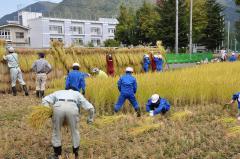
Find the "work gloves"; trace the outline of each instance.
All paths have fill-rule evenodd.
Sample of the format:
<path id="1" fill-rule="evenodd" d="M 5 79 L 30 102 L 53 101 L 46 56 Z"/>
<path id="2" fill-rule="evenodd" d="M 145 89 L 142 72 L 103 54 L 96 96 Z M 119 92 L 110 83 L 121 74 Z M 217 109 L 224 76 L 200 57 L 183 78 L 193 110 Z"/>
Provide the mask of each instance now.
<path id="1" fill-rule="evenodd" d="M 154 111 L 152 109 L 149 113 L 149 114 L 152 118 L 154 115 Z"/>
<path id="2" fill-rule="evenodd" d="M 92 109 L 89 109 L 89 115 L 87 120 L 87 124 L 92 124 L 93 122 L 95 112 L 94 108 L 90 108 Z"/>

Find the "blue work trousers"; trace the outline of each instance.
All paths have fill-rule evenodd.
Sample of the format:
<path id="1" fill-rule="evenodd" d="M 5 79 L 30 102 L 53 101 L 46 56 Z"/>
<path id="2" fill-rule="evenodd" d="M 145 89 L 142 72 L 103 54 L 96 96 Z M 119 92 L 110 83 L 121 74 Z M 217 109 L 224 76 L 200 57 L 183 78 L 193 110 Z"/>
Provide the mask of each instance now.
<path id="1" fill-rule="evenodd" d="M 136 111 L 139 107 L 138 104 L 138 103 L 134 94 L 120 94 L 120 95 L 116 104 L 115 105 L 114 111 L 117 112 L 120 110 L 124 103 L 126 99 L 128 99 Z"/>

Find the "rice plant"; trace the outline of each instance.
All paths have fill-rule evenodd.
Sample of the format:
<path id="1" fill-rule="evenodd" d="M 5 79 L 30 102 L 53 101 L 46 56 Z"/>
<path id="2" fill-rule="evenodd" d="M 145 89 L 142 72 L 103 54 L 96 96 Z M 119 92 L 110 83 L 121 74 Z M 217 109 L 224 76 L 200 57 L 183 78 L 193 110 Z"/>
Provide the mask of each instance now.
<path id="1" fill-rule="evenodd" d="M 28 123 L 34 128 L 38 129 L 43 128 L 46 124 L 47 120 L 53 115 L 53 111 L 51 107 L 41 106 L 34 106 L 31 113 L 28 117 Z"/>
<path id="2" fill-rule="evenodd" d="M 6 53 L 5 44 L 5 40 L 1 39 L 0 40 L 0 63 L 3 59 L 3 57 Z"/>
<path id="3" fill-rule="evenodd" d="M 142 125 L 139 125 L 139 126 L 128 129 L 129 135 L 135 137 L 145 133 L 148 132 L 161 128 L 159 127 L 162 125 L 158 124 L 146 124 Z"/>
<path id="4" fill-rule="evenodd" d="M 184 111 L 176 112 L 172 114 L 171 119 L 171 120 L 175 121 L 184 120 L 192 116 L 194 114 L 190 111 L 186 110 Z"/>

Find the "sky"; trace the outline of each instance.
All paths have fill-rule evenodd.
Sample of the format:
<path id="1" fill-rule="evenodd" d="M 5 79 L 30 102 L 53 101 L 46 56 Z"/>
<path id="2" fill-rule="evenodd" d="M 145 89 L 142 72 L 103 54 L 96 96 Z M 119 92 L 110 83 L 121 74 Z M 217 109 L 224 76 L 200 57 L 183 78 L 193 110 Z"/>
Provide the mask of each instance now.
<path id="1" fill-rule="evenodd" d="M 57 2 L 61 2 L 63 0 L 0 0 L 5 2 L 4 3 L 3 2 L 0 8 L 0 17 L 2 17 L 7 14 L 17 11 L 17 10 L 25 7 L 36 2 L 41 1 Z"/>

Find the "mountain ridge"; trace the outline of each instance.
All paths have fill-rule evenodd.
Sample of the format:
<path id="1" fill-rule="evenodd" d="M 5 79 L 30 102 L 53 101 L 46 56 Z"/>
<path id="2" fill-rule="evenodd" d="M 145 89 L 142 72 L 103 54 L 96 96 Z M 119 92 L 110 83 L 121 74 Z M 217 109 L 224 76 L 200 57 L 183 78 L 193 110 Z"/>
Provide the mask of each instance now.
<path id="1" fill-rule="evenodd" d="M 96 20 L 100 17 L 105 17 L 112 18 L 117 17 L 119 10 L 119 5 L 124 4 L 133 8 L 134 11 L 139 8 L 145 0 L 64 0 L 59 3 L 55 3 L 44 1 L 37 2 L 26 7 L 20 10 L 19 11 L 24 10 L 38 12 L 42 12 L 46 16 L 50 16 L 63 18 L 84 19 Z M 240 9 L 240 7 L 235 4 L 233 0 L 216 0 L 223 5 L 226 22 L 229 21 L 231 22 L 231 27 L 234 28 L 234 23 L 240 19 L 240 13 L 235 12 Z M 7 22 L 7 20 L 17 20 L 18 11 L 4 16 L 0 19 L 0 24 L 3 24 Z M 147 0 L 147 2 L 154 3 L 157 1 L 155 0 Z"/>

